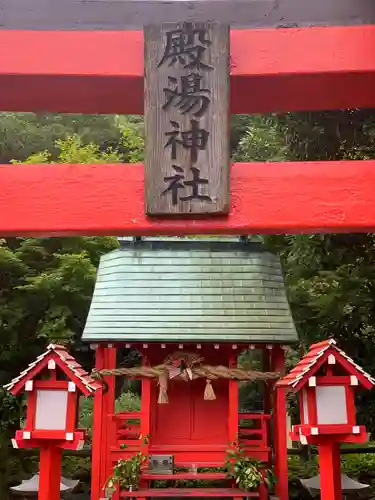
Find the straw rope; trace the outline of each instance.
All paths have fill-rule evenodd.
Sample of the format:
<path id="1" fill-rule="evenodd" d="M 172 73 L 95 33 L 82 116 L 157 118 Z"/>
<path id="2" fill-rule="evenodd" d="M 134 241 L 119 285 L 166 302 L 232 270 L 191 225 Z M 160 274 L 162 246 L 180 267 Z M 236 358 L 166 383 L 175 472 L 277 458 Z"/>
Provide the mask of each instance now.
<path id="1" fill-rule="evenodd" d="M 279 378 L 280 374 L 276 372 L 264 372 L 244 370 L 239 368 L 231 368 L 221 365 L 217 366 L 207 365 L 199 365 L 191 367 L 191 371 L 195 377 L 213 380 L 220 379 L 227 379 L 243 381 L 258 380 L 270 380 Z M 106 376 L 125 376 L 131 378 L 137 378 L 141 377 L 150 378 L 158 378 L 169 371 L 170 365 L 162 364 L 153 367 L 143 366 L 127 368 L 122 368 L 95 370 L 92 371 L 92 376 L 97 379 Z"/>

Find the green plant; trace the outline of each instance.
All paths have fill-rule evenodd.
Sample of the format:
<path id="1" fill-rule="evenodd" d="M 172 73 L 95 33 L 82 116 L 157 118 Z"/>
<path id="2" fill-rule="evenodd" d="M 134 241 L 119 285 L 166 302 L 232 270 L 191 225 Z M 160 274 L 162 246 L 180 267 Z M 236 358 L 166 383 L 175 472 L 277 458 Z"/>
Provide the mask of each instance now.
<path id="1" fill-rule="evenodd" d="M 128 459 L 122 459 L 118 460 L 113 469 L 113 473 L 112 474 L 107 481 L 106 487 L 110 489 L 115 488 L 116 485 L 119 484 L 120 489 L 136 490 L 138 486 L 140 478 L 142 466 L 146 459 L 142 452 L 138 452 L 137 454 Z"/>
<path id="2" fill-rule="evenodd" d="M 265 468 L 260 461 L 255 460 L 250 457 L 246 456 L 245 451 L 239 447 L 237 443 L 232 443 L 230 448 L 227 452 L 226 462 L 225 462 L 228 478 L 234 479 L 237 485 L 245 491 L 254 491 L 258 489 L 263 480 L 269 488 L 274 485 L 274 476 L 272 470 Z"/>
<path id="3" fill-rule="evenodd" d="M 130 458 L 118 460 L 114 467 L 111 475 L 107 480 L 105 488 L 113 491 L 117 484 L 119 485 L 120 489 L 126 489 L 130 491 L 138 489 L 142 468 L 142 466 L 145 462 L 147 458 L 141 450 Z M 148 444 L 148 436 L 143 439 L 141 435 L 142 445 Z"/>

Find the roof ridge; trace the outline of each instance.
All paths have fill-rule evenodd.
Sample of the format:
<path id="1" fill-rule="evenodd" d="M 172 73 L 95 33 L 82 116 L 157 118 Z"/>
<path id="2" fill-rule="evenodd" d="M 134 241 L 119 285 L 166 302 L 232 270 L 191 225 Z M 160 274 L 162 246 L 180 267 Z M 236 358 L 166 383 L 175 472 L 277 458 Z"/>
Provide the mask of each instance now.
<path id="1" fill-rule="evenodd" d="M 76 360 L 68 351 L 64 345 L 50 343 L 47 347 L 46 351 L 37 357 L 33 362 L 29 363 L 28 367 L 24 370 L 8 384 L 4 385 L 4 389 L 11 391 L 17 384 L 17 386 L 22 383 L 21 388 L 26 384 L 31 371 L 41 364 L 48 355 L 53 354 L 66 366 L 73 376 L 77 378 L 86 389 L 88 393 L 94 392 L 101 387 L 101 384 L 88 373 Z M 37 370 L 34 376 L 40 372 Z M 25 379 L 23 384 L 22 382 Z"/>
<path id="2" fill-rule="evenodd" d="M 283 379 L 279 380 L 276 385 L 281 386 L 286 386 L 295 389 L 299 384 L 311 371 L 328 349 L 333 349 L 348 362 L 349 362 L 352 367 L 370 382 L 370 384 L 375 385 L 375 379 L 357 364 L 341 349 L 337 345 L 336 341 L 332 338 L 311 345 L 308 351 Z"/>

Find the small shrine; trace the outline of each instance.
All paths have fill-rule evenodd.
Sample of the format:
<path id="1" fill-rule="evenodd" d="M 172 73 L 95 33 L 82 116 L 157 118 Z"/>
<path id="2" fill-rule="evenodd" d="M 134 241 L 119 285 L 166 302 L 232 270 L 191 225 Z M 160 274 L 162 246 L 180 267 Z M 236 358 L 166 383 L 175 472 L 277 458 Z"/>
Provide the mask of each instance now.
<path id="1" fill-rule="evenodd" d="M 123 238 L 119 249 L 101 257 L 94 293 L 83 336 L 96 351 L 96 376 L 104 381 L 106 389 L 97 393 L 94 399 L 94 428 L 92 466 L 92 499 L 97 500 L 105 496 L 105 486 L 118 460 L 130 458 L 140 451 L 146 458 L 138 491 L 115 491 L 114 496 L 220 496 L 243 497 L 247 493 L 234 487 L 223 489 L 198 488 L 190 492 L 171 488 L 153 490 L 151 482 L 156 479 L 225 479 L 225 473 L 200 472 L 201 467 L 224 467 L 227 449 L 235 442 L 251 457 L 270 467 L 273 453 L 276 475 L 287 468 L 285 397 L 274 400 L 273 387 L 285 368 L 285 347 L 298 339 L 286 296 L 279 258 L 258 245 L 239 238 L 188 239 L 174 238 Z M 115 413 L 115 378 L 120 375 L 141 381 L 141 411 Z M 262 411 L 250 413 L 239 411 L 239 384 L 244 381 L 260 381 L 263 385 Z M 117 366 L 117 352 L 124 347 L 138 350 L 142 359 L 142 365 L 128 368 Z M 262 354 L 262 365 L 256 370 L 247 370 L 238 366 L 238 356 L 246 350 L 257 351 Z M 282 500 L 287 498 L 287 476 L 278 478 L 276 487 Z M 269 497 L 264 482 L 257 493 L 264 500 Z M 270 430 L 273 426 L 273 440 Z"/>

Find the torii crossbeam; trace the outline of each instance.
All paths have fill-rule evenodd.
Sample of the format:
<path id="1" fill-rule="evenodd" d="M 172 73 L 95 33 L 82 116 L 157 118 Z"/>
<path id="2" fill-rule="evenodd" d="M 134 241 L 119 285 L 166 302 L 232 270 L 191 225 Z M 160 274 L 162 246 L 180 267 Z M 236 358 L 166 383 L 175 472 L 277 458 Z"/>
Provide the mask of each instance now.
<path id="1" fill-rule="evenodd" d="M 265 164 L 236 164 L 231 166 L 231 209 L 229 217 L 194 220 L 149 219 L 143 213 L 143 171 L 141 166 L 117 165 L 107 166 L 0 166 L 0 235 L 141 234 L 173 234 L 270 232 L 369 231 L 375 227 L 375 211 L 373 200 L 375 181 L 375 163 L 371 161 L 353 162 L 337 162 Z M 232 30 L 231 38 L 231 112 L 236 113 L 375 107 L 375 26 L 350 26 L 253 30 Z M 141 31 L 94 31 L 6 31 L 0 31 L 0 109 L 11 111 L 50 111 L 96 113 L 143 113 L 143 40 Z"/>

